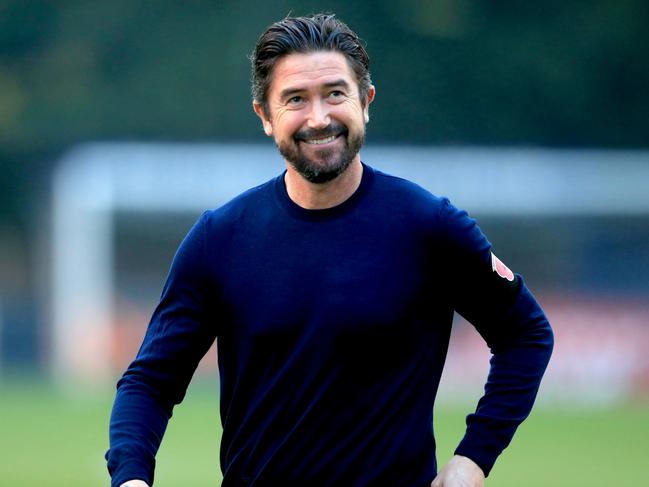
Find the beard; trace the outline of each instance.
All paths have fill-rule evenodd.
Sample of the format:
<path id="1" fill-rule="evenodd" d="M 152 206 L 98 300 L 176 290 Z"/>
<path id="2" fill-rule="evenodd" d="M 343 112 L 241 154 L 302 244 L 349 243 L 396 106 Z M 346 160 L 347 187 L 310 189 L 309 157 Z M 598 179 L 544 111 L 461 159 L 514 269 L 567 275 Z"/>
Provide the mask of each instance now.
<path id="1" fill-rule="evenodd" d="M 296 132 L 291 139 L 277 142 L 277 146 L 281 154 L 294 168 L 304 178 L 311 183 L 322 184 L 333 180 L 346 170 L 360 150 L 364 142 L 364 129 L 352 135 L 344 124 L 333 122 L 327 127 L 320 130 L 307 129 Z M 343 138 L 344 145 L 342 148 L 336 147 L 328 147 L 319 149 L 317 145 L 312 146 L 316 151 L 318 155 L 308 156 L 301 148 L 301 142 L 311 139 L 328 137 L 332 135 Z"/>

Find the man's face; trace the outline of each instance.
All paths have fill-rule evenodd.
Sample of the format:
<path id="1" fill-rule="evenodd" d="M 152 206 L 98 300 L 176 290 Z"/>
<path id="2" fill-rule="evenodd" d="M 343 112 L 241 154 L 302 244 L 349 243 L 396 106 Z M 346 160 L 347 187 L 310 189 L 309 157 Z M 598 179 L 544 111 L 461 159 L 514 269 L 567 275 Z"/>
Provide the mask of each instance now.
<path id="1" fill-rule="evenodd" d="M 368 120 L 368 106 L 375 94 L 372 86 L 365 104 L 361 103 L 356 77 L 343 54 L 332 51 L 318 51 L 311 53 L 295 53 L 282 57 L 275 65 L 268 94 L 267 114 L 256 101 L 253 108 L 261 118 L 266 134 L 273 137 L 283 157 L 306 179 L 314 183 L 324 183 L 333 179 L 340 174 L 356 159 L 364 140 L 365 125 Z"/>

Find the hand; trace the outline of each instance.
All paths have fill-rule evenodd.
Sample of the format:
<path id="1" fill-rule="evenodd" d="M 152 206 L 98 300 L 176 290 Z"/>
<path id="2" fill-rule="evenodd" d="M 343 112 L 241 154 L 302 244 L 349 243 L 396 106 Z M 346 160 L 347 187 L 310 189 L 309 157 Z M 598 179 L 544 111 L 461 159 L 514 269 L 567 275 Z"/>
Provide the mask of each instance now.
<path id="1" fill-rule="evenodd" d="M 432 483 L 430 487 L 484 487 L 485 476 L 481 468 L 469 458 L 459 455 L 455 455 L 444 467 L 439 473 Z"/>
<path id="2" fill-rule="evenodd" d="M 150 487 L 147 483 L 142 480 L 130 480 L 120 485 L 122 486 L 119 487 Z"/>

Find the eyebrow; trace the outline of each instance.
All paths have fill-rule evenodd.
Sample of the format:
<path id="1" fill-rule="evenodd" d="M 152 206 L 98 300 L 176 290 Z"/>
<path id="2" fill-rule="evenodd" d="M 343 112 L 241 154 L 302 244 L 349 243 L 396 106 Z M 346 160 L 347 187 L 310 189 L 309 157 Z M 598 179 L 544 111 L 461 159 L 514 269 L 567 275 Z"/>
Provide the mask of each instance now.
<path id="1" fill-rule="evenodd" d="M 347 90 L 350 90 L 349 84 L 346 80 L 342 79 L 338 79 L 330 82 L 324 83 L 323 87 L 326 88 L 341 87 Z M 280 92 L 280 99 L 283 100 L 293 95 L 306 91 L 304 88 L 286 88 Z"/>

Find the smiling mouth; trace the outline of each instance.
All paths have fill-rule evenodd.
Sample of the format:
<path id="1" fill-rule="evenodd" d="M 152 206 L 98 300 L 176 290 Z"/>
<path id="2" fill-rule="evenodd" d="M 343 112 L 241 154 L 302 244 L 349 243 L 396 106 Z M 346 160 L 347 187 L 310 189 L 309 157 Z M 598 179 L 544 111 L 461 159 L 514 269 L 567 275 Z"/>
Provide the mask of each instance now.
<path id="1" fill-rule="evenodd" d="M 336 139 L 339 135 L 332 135 L 327 137 L 316 139 L 303 139 L 302 141 L 308 144 L 315 145 L 323 145 L 331 142 Z"/>

